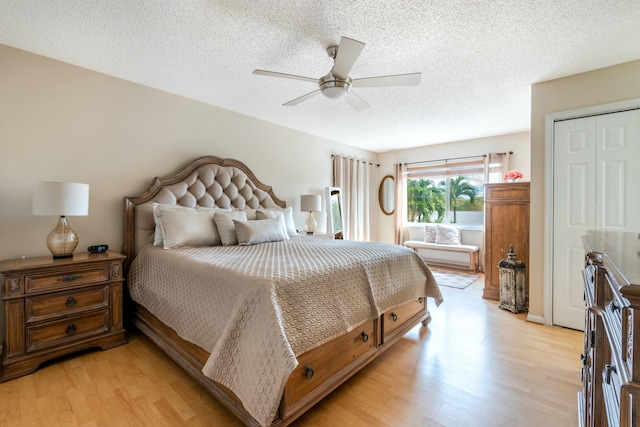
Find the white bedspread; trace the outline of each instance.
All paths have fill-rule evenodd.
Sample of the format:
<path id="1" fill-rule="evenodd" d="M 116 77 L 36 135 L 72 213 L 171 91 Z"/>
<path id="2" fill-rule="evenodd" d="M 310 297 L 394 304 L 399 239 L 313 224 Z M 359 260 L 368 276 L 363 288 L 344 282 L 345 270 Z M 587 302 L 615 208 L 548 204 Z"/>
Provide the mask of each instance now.
<path id="1" fill-rule="evenodd" d="M 366 320 L 379 317 L 384 311 L 422 296 L 433 297 L 438 305 L 443 299 L 435 280 L 421 258 L 412 250 L 398 245 L 325 239 L 300 236 L 283 242 L 264 243 L 252 246 L 198 247 L 164 250 L 150 245 L 142 249 L 131 266 L 128 283 L 132 299 L 141 304 L 185 339 L 211 352 L 203 371 L 205 375 L 231 389 L 242 401 L 248 412 L 263 425 L 269 425 L 275 416 L 287 379 L 298 363 L 295 357 L 351 330 Z"/>

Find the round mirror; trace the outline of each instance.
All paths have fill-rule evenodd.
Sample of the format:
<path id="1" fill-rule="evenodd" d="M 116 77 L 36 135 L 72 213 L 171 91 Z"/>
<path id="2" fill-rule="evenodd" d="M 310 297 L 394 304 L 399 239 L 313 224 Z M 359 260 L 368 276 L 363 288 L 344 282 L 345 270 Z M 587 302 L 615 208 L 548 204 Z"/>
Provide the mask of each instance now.
<path id="1" fill-rule="evenodd" d="M 379 191 L 379 201 L 380 207 L 384 214 L 388 215 L 392 215 L 395 209 L 394 206 L 394 178 L 390 175 L 386 175 L 382 180 L 380 184 Z"/>

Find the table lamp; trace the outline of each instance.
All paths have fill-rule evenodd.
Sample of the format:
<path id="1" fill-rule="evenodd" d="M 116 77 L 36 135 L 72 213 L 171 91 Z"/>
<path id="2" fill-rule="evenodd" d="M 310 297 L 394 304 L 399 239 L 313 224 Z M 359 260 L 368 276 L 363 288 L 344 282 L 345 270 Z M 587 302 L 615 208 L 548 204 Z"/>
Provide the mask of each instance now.
<path id="1" fill-rule="evenodd" d="M 313 216 L 313 212 L 321 212 L 321 195 L 301 195 L 301 211 L 308 212 L 310 213 L 305 223 L 305 229 L 308 234 L 312 234 L 316 229 L 317 224 L 315 219 Z"/>
<path id="2" fill-rule="evenodd" d="M 50 182 L 37 182 L 34 188 L 32 210 L 32 215 L 59 215 L 59 220 L 57 225 L 49 234 L 46 240 L 47 247 L 55 259 L 72 257 L 78 242 L 78 236 L 68 223 L 66 216 L 88 216 L 89 185 L 80 183 Z"/>

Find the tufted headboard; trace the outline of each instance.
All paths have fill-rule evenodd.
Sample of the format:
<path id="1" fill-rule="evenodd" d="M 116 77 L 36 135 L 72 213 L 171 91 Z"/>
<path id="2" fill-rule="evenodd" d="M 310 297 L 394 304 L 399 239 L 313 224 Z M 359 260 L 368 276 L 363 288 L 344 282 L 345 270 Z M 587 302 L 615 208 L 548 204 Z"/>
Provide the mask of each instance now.
<path id="1" fill-rule="evenodd" d="M 124 216 L 122 253 L 127 256 L 126 265 L 128 266 L 143 246 L 153 243 L 155 228 L 153 209 L 153 203 L 170 204 L 190 207 L 253 208 L 286 207 L 286 203 L 275 196 L 271 187 L 260 182 L 244 163 L 236 160 L 207 156 L 196 159 L 174 175 L 161 178 L 154 178 L 148 190 L 140 196 L 124 197 L 123 204 Z"/>

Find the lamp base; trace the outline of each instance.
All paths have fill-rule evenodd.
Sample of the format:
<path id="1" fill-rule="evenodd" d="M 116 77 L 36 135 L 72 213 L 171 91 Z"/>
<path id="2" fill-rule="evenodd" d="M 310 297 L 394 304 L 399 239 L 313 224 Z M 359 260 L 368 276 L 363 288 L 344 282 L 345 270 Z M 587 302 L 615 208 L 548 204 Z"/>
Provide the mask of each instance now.
<path id="1" fill-rule="evenodd" d="M 78 237 L 76 233 L 68 224 L 65 216 L 60 216 L 58 223 L 54 229 L 48 234 L 46 241 L 47 247 L 52 254 L 54 259 L 61 259 L 73 257 L 73 252 L 78 244 Z"/>
<path id="2" fill-rule="evenodd" d="M 305 223 L 305 231 L 309 234 L 313 234 L 316 229 L 317 225 L 317 224 L 314 217 L 313 216 L 312 212 L 309 212 L 309 215 Z"/>

